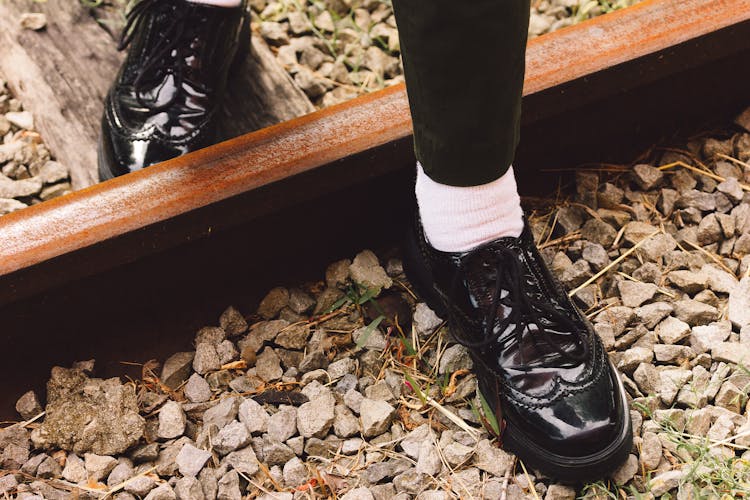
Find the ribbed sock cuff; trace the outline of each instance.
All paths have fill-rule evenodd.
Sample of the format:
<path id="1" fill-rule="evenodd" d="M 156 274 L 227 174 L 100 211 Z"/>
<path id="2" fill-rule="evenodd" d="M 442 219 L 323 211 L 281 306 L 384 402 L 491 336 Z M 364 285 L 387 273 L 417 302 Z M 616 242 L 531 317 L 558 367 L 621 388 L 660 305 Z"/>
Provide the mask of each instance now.
<path id="1" fill-rule="evenodd" d="M 512 166 L 498 179 L 483 185 L 467 187 L 458 187 L 437 183 L 424 173 L 422 166 L 418 162 L 417 169 L 416 196 L 423 229 L 430 244 L 438 250 L 448 252 L 468 251 L 482 244 L 504 236 L 519 237 L 523 229 L 523 213 Z"/>

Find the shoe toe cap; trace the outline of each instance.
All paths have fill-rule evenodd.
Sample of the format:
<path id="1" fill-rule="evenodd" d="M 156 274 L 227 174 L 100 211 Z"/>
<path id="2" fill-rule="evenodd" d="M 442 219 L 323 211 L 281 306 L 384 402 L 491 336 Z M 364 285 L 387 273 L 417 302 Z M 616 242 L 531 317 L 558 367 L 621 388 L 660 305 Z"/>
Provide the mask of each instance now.
<path id="1" fill-rule="evenodd" d="M 548 405 L 544 405 L 537 408 L 526 408 L 519 411 L 520 420 L 513 423 L 541 448 L 562 456 L 581 457 L 595 454 L 605 449 L 616 441 L 628 423 L 627 410 L 622 403 L 620 392 L 621 387 L 612 371 L 602 376 L 599 382 L 583 390 L 569 394 Z"/>

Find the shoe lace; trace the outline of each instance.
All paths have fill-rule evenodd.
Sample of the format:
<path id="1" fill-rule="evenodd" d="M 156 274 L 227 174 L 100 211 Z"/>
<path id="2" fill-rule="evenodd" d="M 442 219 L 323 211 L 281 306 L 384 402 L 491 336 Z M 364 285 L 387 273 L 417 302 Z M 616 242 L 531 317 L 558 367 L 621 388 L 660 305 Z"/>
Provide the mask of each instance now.
<path id="1" fill-rule="evenodd" d="M 531 325 L 536 326 L 536 331 L 552 349 L 563 357 L 574 362 L 580 362 L 587 358 L 589 350 L 588 342 L 583 336 L 580 327 L 567 315 L 555 308 L 551 303 L 534 298 L 528 289 L 524 275 L 524 268 L 515 251 L 504 247 L 497 247 L 492 249 L 497 258 L 495 265 L 495 277 L 490 308 L 483 323 L 484 329 L 482 340 L 472 341 L 465 338 L 457 338 L 458 342 L 469 348 L 484 348 L 497 343 L 505 343 L 514 337 L 519 346 L 522 341 L 524 330 Z M 552 334 L 545 328 L 543 318 L 555 324 L 565 326 L 581 348 L 578 354 L 565 349 L 558 333 Z M 507 306 L 509 313 L 497 323 L 497 315 L 501 305 Z M 455 291 L 459 281 L 459 272 L 455 274 L 451 290 Z M 452 320 L 455 325 L 455 311 L 448 307 Z"/>
<path id="2" fill-rule="evenodd" d="M 175 52 L 173 71 L 175 81 L 174 85 L 178 90 L 182 85 L 184 76 L 185 54 L 185 44 L 183 40 L 186 30 L 187 9 L 181 8 L 173 2 L 175 8 L 173 8 L 167 25 L 162 28 L 158 34 L 159 40 L 153 48 L 148 56 L 140 67 L 133 82 L 134 93 L 139 104 L 155 112 L 162 111 L 170 107 L 177 99 L 179 93 L 174 93 L 166 103 L 161 104 L 144 98 L 145 94 L 148 89 L 146 77 L 166 56 Z M 118 44 L 118 50 L 124 50 L 132 41 L 135 35 L 148 17 L 151 10 L 160 5 L 164 5 L 165 0 L 141 0 L 127 13 L 125 25 Z"/>

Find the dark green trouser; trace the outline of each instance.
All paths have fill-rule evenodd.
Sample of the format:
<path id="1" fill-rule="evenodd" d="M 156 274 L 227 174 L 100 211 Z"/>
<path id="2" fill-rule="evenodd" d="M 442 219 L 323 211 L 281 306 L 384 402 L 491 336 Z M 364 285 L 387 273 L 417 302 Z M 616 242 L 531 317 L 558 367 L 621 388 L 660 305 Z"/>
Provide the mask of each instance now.
<path id="1" fill-rule="evenodd" d="M 429 177 L 440 183 L 458 186 L 470 186 L 488 183 L 500 177 L 511 165 L 519 137 L 519 124 L 530 0 L 393 0 L 400 38 L 413 124 L 416 155 Z"/>

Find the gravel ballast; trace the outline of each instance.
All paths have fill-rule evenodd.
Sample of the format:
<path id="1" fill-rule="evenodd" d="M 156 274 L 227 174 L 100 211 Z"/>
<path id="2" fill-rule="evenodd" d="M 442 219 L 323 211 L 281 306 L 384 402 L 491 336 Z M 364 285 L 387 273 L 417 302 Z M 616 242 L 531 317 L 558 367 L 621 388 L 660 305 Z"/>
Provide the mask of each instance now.
<path id="1" fill-rule="evenodd" d="M 12 96 L 4 80 L 0 77 L 0 216 L 13 212 L 44 201 L 58 197 L 71 191 L 69 172 L 65 166 L 53 160 L 42 139 L 34 128 L 34 118 L 30 112 L 24 111 L 22 103 Z"/>
<path id="2" fill-rule="evenodd" d="M 387 0 L 252 0 L 253 28 L 271 47 L 280 63 L 316 106 L 322 108 L 404 81 L 399 38 L 391 1 Z M 529 37 L 539 36 L 636 3 L 639 0 L 534 0 L 532 4 L 529 26 Z M 457 1 L 456 9 L 471 8 Z"/>

